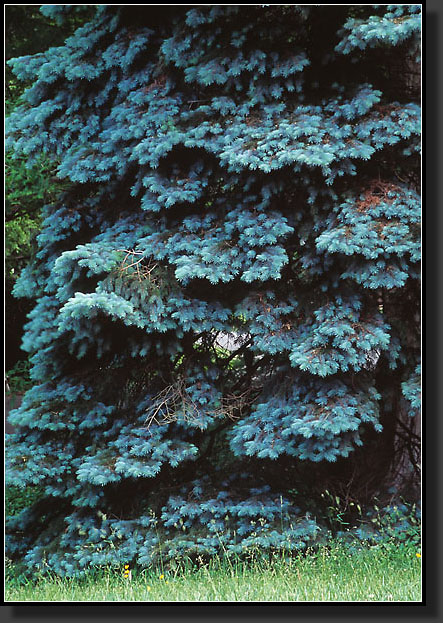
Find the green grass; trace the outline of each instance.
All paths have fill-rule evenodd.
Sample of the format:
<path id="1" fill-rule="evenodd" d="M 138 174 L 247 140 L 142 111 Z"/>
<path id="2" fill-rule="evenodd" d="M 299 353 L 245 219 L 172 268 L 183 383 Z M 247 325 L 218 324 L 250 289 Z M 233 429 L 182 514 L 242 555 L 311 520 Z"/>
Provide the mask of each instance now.
<path id="1" fill-rule="evenodd" d="M 148 570 L 140 571 L 133 570 L 131 579 L 123 578 L 123 569 L 90 570 L 83 579 L 62 579 L 51 575 L 31 581 L 18 573 L 12 565 L 7 567 L 5 596 L 6 602 L 111 602 L 170 602 L 179 601 L 202 602 L 331 602 L 338 601 L 361 602 L 421 602 L 421 563 L 413 547 L 392 543 L 382 546 L 362 546 L 352 551 L 345 545 L 336 543 L 328 548 L 322 547 L 316 552 L 285 559 L 276 556 L 272 561 L 253 555 L 248 563 L 238 560 L 216 559 L 205 565 L 178 565 L 175 571 Z"/>

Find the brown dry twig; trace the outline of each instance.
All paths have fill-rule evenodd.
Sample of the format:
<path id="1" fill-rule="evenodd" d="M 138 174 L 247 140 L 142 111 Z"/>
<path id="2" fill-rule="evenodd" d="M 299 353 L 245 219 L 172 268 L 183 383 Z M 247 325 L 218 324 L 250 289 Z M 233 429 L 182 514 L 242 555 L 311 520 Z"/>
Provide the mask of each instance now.
<path id="1" fill-rule="evenodd" d="M 119 273 L 128 275 L 130 273 L 129 269 L 134 269 L 133 273 L 137 278 L 139 282 L 147 280 L 159 286 L 160 281 L 156 275 L 155 272 L 159 265 L 151 260 L 145 265 L 146 259 L 143 252 L 141 251 L 122 249 L 118 249 L 117 252 L 122 252 L 126 254 L 121 264 L 118 269 Z M 136 255 L 141 257 L 139 259 L 135 260 Z M 130 263 L 128 263 L 128 257 Z"/>
<path id="2" fill-rule="evenodd" d="M 182 420 L 190 424 L 199 424 L 199 415 L 202 409 L 191 397 L 186 389 L 186 377 L 180 377 L 175 383 L 167 386 L 154 397 L 152 406 L 147 409 L 145 422 L 148 429 L 154 424 L 165 424 Z M 255 399 L 256 392 L 251 386 L 239 394 L 232 393 L 222 397 L 218 406 L 209 407 L 210 415 L 215 418 L 226 418 L 234 421 L 240 418 L 245 409 L 249 408 Z"/>

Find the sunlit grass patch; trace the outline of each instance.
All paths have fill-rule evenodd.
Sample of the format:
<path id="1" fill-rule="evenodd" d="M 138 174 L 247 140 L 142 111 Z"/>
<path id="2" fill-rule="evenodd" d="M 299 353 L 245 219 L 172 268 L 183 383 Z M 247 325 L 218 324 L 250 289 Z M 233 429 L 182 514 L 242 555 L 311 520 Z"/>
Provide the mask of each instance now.
<path id="1" fill-rule="evenodd" d="M 414 548 L 392 543 L 381 546 L 359 545 L 352 549 L 338 542 L 298 556 L 277 555 L 269 558 L 254 551 L 247 562 L 238 558 L 215 558 L 208 562 L 199 564 L 184 561 L 168 569 L 133 569 L 121 568 L 89 569 L 82 579 L 60 578 L 54 575 L 31 580 L 21 575 L 11 566 L 7 571 L 6 602 L 114 602 L 237 602 L 331 602 L 338 601 L 361 602 L 421 602 L 421 560 Z"/>

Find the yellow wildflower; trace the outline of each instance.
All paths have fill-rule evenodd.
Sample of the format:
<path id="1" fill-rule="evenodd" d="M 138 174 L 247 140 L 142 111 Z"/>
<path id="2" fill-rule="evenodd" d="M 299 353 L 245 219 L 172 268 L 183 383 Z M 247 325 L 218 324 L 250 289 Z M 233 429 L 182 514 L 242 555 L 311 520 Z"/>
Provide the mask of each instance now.
<path id="1" fill-rule="evenodd" d="M 418 553 L 417 551 L 416 556 L 417 558 L 421 558 L 421 553 Z"/>
<path id="2" fill-rule="evenodd" d="M 131 566 L 129 564 L 125 564 L 124 567 L 124 571 L 123 575 L 124 579 L 128 579 L 131 580 L 132 578 L 132 573 L 129 567 Z"/>
<path id="3" fill-rule="evenodd" d="M 164 579 L 164 574 L 161 574 L 159 577 L 160 580 Z"/>

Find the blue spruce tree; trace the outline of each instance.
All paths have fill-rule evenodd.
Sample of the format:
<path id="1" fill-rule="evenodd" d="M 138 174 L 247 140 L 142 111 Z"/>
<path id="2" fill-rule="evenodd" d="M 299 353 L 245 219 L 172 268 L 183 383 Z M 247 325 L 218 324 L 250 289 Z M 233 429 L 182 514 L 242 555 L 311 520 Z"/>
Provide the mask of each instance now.
<path id="1" fill-rule="evenodd" d="M 312 512 L 311 499 L 325 487 L 365 500 L 415 473 L 416 453 L 413 442 L 420 401 L 420 155 L 420 5 L 119 6 L 98 5 L 93 19 L 57 48 L 9 61 L 17 77 L 34 82 L 7 123 L 7 145 L 32 162 L 44 152 L 58 162 L 58 176 L 70 182 L 68 191 L 54 205 L 46 205 L 37 255 L 20 277 L 14 294 L 35 299 L 22 346 L 30 355 L 34 385 L 10 419 L 17 431 L 7 439 L 7 480 L 15 486 L 38 485 L 45 491 L 41 500 L 8 521 L 8 555 L 31 568 L 75 576 L 91 564 L 148 564 L 158 557 L 245 551 L 253 545 L 266 549 L 301 549 L 321 536 L 325 524 Z M 70 5 L 43 6 L 45 14 L 62 20 Z"/>

